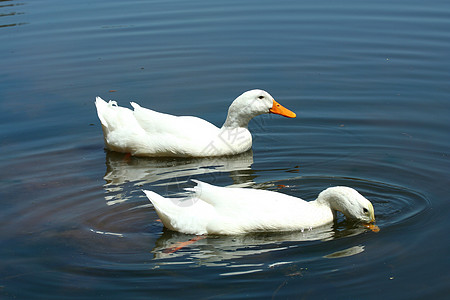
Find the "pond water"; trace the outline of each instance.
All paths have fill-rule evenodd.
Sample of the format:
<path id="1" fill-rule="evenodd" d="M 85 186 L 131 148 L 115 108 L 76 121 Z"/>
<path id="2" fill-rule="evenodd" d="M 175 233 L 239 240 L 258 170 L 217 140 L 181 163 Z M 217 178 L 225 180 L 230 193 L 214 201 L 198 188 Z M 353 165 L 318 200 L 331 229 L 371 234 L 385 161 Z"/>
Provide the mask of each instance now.
<path id="1" fill-rule="evenodd" d="M 201 298 L 238 299 L 242 298 L 307 299 L 341 298 L 444 299 L 450 291 L 449 253 L 450 199 L 450 1 L 203 1 L 111 1 L 1 0 L 0 5 L 0 187 L 0 299 L 122 299 Z M 273 190 L 310 200 L 330 185 L 351 185 L 372 201 L 380 231 L 376 233 L 339 218 L 335 224 L 311 232 L 259 233 L 240 236 L 198 238 L 165 230 L 141 189 L 149 189 L 164 195 L 181 194 L 194 178 L 221 186 L 241 186 Z M 244 91 L 256 88 L 267 90 L 281 104 L 297 113 L 297 118 L 289 119 L 274 115 L 261 115 L 250 122 L 254 142 L 252 151 L 233 157 L 201 159 L 159 159 L 137 158 L 104 150 L 102 131 L 94 106 L 95 95 L 129 107 L 130 100 L 159 111 L 180 115 L 196 115 L 221 126 L 231 101 Z"/>

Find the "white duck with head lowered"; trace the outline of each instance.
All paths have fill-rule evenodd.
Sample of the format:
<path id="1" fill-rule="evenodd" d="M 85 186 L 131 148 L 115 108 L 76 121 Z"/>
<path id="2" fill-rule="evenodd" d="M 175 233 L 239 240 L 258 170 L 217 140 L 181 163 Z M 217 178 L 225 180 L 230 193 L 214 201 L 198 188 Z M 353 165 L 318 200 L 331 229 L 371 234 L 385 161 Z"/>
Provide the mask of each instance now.
<path id="1" fill-rule="evenodd" d="M 118 106 L 115 101 L 106 102 L 98 96 L 95 102 L 99 119 L 102 125 L 106 147 L 113 151 L 128 153 L 138 156 L 165 157 L 202 157 L 232 155 L 244 152 L 250 149 L 252 145 L 252 136 L 248 129 L 248 124 L 251 119 L 261 114 L 272 113 L 294 118 L 296 114 L 277 103 L 270 94 L 262 90 L 252 90 L 244 93 L 234 100 L 230 106 L 225 123 L 219 128 L 205 120 L 191 116 L 176 116 L 158 112 L 144 108 L 133 102 L 131 104 L 134 110 Z"/>
<path id="2" fill-rule="evenodd" d="M 231 235 L 265 231 L 289 231 L 313 229 L 331 223 L 336 219 L 337 211 L 342 212 L 346 218 L 362 222 L 375 232 L 377 227 L 371 223 L 375 222 L 374 209 L 372 203 L 355 190 L 349 187 L 339 186 L 328 188 L 321 192 L 316 200 L 307 202 L 299 198 L 272 191 L 244 188 L 235 188 L 219 187 L 195 180 L 197 186 L 187 189 L 194 193 L 186 198 L 165 198 L 151 191 L 144 191 L 146 195 L 153 205 L 164 226 L 171 230 L 178 231 L 183 233 L 200 235 L 211 234 Z"/>

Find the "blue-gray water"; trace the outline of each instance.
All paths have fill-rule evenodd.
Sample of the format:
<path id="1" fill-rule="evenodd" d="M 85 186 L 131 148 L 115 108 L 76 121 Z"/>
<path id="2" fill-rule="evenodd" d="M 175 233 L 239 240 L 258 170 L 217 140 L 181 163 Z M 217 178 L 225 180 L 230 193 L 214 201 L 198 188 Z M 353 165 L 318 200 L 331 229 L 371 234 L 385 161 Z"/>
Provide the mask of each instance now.
<path id="1" fill-rule="evenodd" d="M 446 1 L 141 1 L 106 1 L 13 0 L 0 2 L 0 270 L 0 299 L 136 299 L 189 298 L 238 299 L 242 298 L 309 299 L 404 299 L 445 298 L 450 291 L 449 253 L 450 201 L 450 3 Z M 311 200 L 326 187 L 340 184 L 354 187 L 373 202 L 380 233 L 371 232 L 342 220 L 322 231 L 204 238 L 174 252 L 171 248 L 194 237 L 165 231 L 141 189 L 149 189 L 170 196 L 191 185 L 190 177 L 221 185 L 241 185 L 274 190 Z M 265 89 L 280 103 L 298 114 L 295 120 L 267 114 L 254 119 L 249 126 L 254 136 L 253 152 L 230 158 L 185 160 L 133 158 L 104 151 L 101 127 L 93 103 L 96 95 L 129 107 L 129 100 L 162 112 L 199 116 L 221 126 L 230 102 L 243 91 L 255 88 Z"/>

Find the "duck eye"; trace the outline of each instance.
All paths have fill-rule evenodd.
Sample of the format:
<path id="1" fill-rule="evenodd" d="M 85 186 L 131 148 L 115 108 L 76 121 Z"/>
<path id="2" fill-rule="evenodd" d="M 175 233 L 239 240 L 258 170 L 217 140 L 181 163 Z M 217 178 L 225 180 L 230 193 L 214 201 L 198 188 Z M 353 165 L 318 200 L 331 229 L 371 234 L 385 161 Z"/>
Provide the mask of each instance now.
<path id="1" fill-rule="evenodd" d="M 258 99 L 264 99 L 264 96 L 259 96 Z"/>

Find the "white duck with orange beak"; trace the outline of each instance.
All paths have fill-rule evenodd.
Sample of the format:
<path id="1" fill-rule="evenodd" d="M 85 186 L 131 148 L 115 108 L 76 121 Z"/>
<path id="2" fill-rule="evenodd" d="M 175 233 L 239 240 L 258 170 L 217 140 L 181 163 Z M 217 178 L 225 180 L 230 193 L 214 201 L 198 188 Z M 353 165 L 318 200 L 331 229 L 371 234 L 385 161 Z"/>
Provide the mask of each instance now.
<path id="1" fill-rule="evenodd" d="M 250 90 L 237 97 L 230 106 L 225 123 L 219 128 L 205 120 L 191 116 L 176 116 L 158 112 L 144 108 L 133 102 L 131 104 L 134 110 L 118 106 L 115 101 L 106 102 L 98 96 L 96 100 L 97 113 L 102 125 L 106 147 L 111 150 L 126 153 L 137 156 L 162 157 L 203 157 L 232 155 L 244 152 L 250 149 L 252 145 L 252 136 L 248 129 L 248 124 L 251 119 L 261 114 L 272 113 L 295 119 L 296 114 L 277 103 L 270 94 L 262 90 Z"/>
<path id="2" fill-rule="evenodd" d="M 145 190 L 144 192 L 153 205 L 164 226 L 171 230 L 189 234 L 203 235 L 207 234 L 232 235 L 268 231 L 301 231 L 316 228 L 333 222 L 337 216 L 337 211 L 342 212 L 347 219 L 354 220 L 373 231 L 379 231 L 379 227 L 375 225 L 375 215 L 372 203 L 358 192 L 350 187 L 339 186 L 327 188 L 319 194 L 316 200 L 308 201 L 288 195 L 272 191 L 246 188 L 236 188 L 220 187 L 194 180 L 197 186 L 186 189 L 193 193 L 184 198 L 166 198 L 154 192 Z"/>

